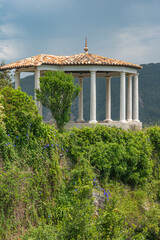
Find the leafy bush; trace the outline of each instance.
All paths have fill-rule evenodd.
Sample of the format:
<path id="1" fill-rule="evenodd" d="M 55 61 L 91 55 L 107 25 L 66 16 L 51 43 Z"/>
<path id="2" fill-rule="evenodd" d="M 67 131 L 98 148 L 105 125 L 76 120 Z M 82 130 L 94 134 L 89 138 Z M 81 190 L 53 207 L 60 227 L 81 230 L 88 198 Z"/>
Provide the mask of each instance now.
<path id="1" fill-rule="evenodd" d="M 145 134 L 141 131 L 137 132 L 126 131 L 121 129 L 104 127 L 105 126 L 98 126 L 94 128 L 73 129 L 69 134 L 67 133 L 64 137 L 64 148 L 68 149 L 68 156 L 73 160 L 71 161 L 76 162 L 79 156 L 83 153 L 90 158 L 91 163 L 95 168 L 96 172 L 100 175 L 101 178 L 115 179 L 117 181 L 121 181 L 127 184 L 134 186 L 137 184 L 144 184 L 151 173 L 152 169 L 151 152 L 152 150 L 150 142 Z"/>
<path id="2" fill-rule="evenodd" d="M 3 70 L 5 71 L 0 71 L 0 90 L 8 86 L 8 87 L 12 87 L 13 86 L 12 79 L 11 71 L 9 70 Z M 5 63 L 3 60 L 0 65 L 0 67 L 5 65 Z"/>
<path id="3" fill-rule="evenodd" d="M 0 162 L 2 162 L 2 158 L 4 162 L 2 163 L 1 163 L 5 169 L 6 166 L 6 168 L 10 167 L 10 163 L 15 162 L 13 161 L 18 161 L 18 155 L 15 150 L 14 147 L 14 146 L 11 139 L 10 138 L 6 133 L 4 129 L 0 127 Z"/>
<path id="4" fill-rule="evenodd" d="M 153 149 L 152 153 L 153 167 L 153 174 L 154 178 L 160 180 L 160 127 L 156 126 L 152 127 L 146 129 L 146 133 L 148 136 L 148 142 L 149 140 L 151 144 Z M 160 195 L 160 190 L 159 192 L 159 197 Z"/>
<path id="5" fill-rule="evenodd" d="M 1 92 L 2 98 L 0 99 L 0 103 L 3 105 L 4 109 L 5 116 L 4 117 L 4 121 L 7 133 L 8 134 L 9 134 L 16 139 L 16 137 L 20 138 L 22 142 L 24 137 L 25 136 L 31 132 L 36 136 L 39 136 L 39 128 L 41 124 L 42 120 L 42 117 L 38 115 L 38 110 L 34 102 L 31 97 L 30 97 L 25 93 L 20 90 L 20 88 L 16 90 L 15 90 L 11 88 L 7 87 L 3 89 L 2 88 Z"/>
<path id="6" fill-rule="evenodd" d="M 53 240 L 57 239 L 57 235 L 55 230 L 53 226 L 49 225 L 47 225 L 43 224 L 36 228 L 35 227 L 30 229 L 28 233 L 24 234 L 26 235 L 22 237 L 22 240 Z"/>
<path id="7" fill-rule="evenodd" d="M 81 157 L 73 170 L 71 171 L 69 181 L 65 181 L 66 187 L 62 186 L 62 190 L 58 194 L 56 200 L 56 204 L 55 208 L 54 215 L 60 228 L 59 231 L 59 239 L 98 239 L 98 233 L 96 229 L 95 222 L 96 219 L 94 213 L 94 207 L 92 195 L 93 183 L 93 178 L 94 174 L 91 166 L 89 162 L 85 159 Z"/>
<path id="8" fill-rule="evenodd" d="M 108 239 L 118 240 L 125 239 L 126 235 L 126 230 L 124 226 L 124 217 L 122 213 L 117 209 L 115 208 L 115 204 L 113 200 L 111 203 L 107 204 L 104 210 L 100 212 L 100 215 L 97 222 L 99 233 L 100 231 L 101 238 L 98 239 Z"/>
<path id="9" fill-rule="evenodd" d="M 160 209 L 159 204 L 156 203 L 153 194 L 154 191 L 147 187 L 143 187 L 134 189 L 134 190 L 129 187 L 126 187 L 126 185 L 119 184 L 113 181 L 108 184 L 107 188 L 111 189 L 111 196 L 104 209 L 99 211 L 99 217 L 97 220 L 97 228 L 101 235 L 101 239 L 136 239 L 140 240 L 142 239 L 147 240 L 154 239 L 158 239 L 160 232 Z"/>
<path id="10" fill-rule="evenodd" d="M 146 130 L 146 131 L 148 135 L 148 140 L 152 142 L 151 143 L 153 147 L 154 153 L 158 155 L 159 159 L 160 157 L 160 127 L 156 126 L 155 127 L 151 127 Z"/>
<path id="11" fill-rule="evenodd" d="M 147 129 L 147 131 L 149 142 L 150 140 L 153 146 L 153 148 L 156 154 L 158 154 L 158 155 L 160 159 L 160 127 L 158 126 L 153 126 L 155 127 L 151 127 Z"/>
<path id="12" fill-rule="evenodd" d="M 0 226 L 2 239 L 7 239 L 8 235 L 7 234 L 12 228 L 12 234 L 18 232 L 21 227 L 22 222 L 28 229 L 29 225 L 37 225 L 41 221 L 45 221 L 47 224 L 50 220 L 49 217 L 52 213 L 54 209 L 54 198 L 57 191 L 59 187 L 61 180 L 61 172 L 59 164 L 59 159 L 58 152 L 51 146 L 45 147 L 39 144 L 34 144 L 34 148 L 30 148 L 34 142 L 31 140 L 30 144 L 27 145 L 21 149 L 21 156 L 13 161 L 8 157 L 10 161 L 10 168 L 6 167 L 6 161 L 2 161 L 0 180 L 0 196 L 1 200 L 0 207 Z M 9 219 L 6 222 L 5 219 Z M 5 170 L 6 168 L 7 172 Z"/>

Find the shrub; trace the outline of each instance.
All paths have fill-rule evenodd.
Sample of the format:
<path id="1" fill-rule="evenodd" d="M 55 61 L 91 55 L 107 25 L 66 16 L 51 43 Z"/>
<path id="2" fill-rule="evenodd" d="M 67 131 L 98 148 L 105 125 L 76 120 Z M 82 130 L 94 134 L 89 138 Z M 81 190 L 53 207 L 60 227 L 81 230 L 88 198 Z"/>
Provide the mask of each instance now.
<path id="1" fill-rule="evenodd" d="M 14 145 L 10 137 L 10 136 L 7 135 L 5 130 L 0 124 L 0 161 L 1 167 L 5 168 L 3 169 L 11 167 L 11 163 L 12 163 L 17 160 L 18 162 L 18 154 L 16 153 Z"/>
<path id="2" fill-rule="evenodd" d="M 146 129 L 146 133 L 148 136 L 148 142 L 149 140 L 151 144 L 153 149 L 152 153 L 153 165 L 153 174 L 154 178 L 160 180 L 160 127 L 156 126 L 152 127 Z"/>
<path id="3" fill-rule="evenodd" d="M 39 128 L 41 124 L 42 120 L 42 117 L 38 115 L 38 110 L 34 102 L 31 97 L 30 97 L 25 93 L 20 90 L 20 88 L 16 90 L 15 90 L 11 88 L 7 87 L 1 90 L 2 97 L 3 96 L 1 100 L 0 98 L 0 103 L 3 105 L 4 109 L 5 116 L 4 117 L 4 122 L 6 129 L 8 135 L 9 133 L 12 137 L 17 138 L 15 137 L 21 138 L 22 142 L 23 141 L 23 137 L 27 135 L 31 130 L 35 136 L 39 136 Z"/>
<path id="4" fill-rule="evenodd" d="M 148 140 L 152 142 L 151 143 L 153 146 L 153 148 L 156 154 L 158 154 L 158 155 L 160 159 L 160 128 L 159 126 L 156 126 L 148 128 L 146 132 L 147 132 L 148 136 Z"/>
<path id="5" fill-rule="evenodd" d="M 110 179 L 114 179 L 117 181 L 121 181 L 127 184 L 134 186 L 137 184 L 144 184 L 151 173 L 152 169 L 151 152 L 152 150 L 150 142 L 147 137 L 142 131 L 136 132 L 126 131 L 121 129 L 113 128 L 109 128 L 103 126 L 99 126 L 92 128 L 74 129 L 69 133 L 64 136 L 64 146 L 68 151 L 68 156 L 73 160 L 74 164 L 82 153 L 86 154 L 86 158 L 90 158 L 91 163 L 95 168 L 96 172 L 99 173 L 102 178 L 108 177 Z"/>
<path id="6" fill-rule="evenodd" d="M 49 217 L 52 213 L 54 209 L 54 199 L 56 192 L 57 192 L 61 182 L 61 173 L 59 163 L 59 156 L 55 152 L 54 148 L 50 149 L 46 149 L 42 146 L 37 144 L 34 150 L 28 146 L 22 148 L 21 153 L 21 158 L 19 155 L 19 160 L 15 159 L 14 158 L 14 162 L 10 162 L 10 170 L 6 171 L 5 162 L 1 161 L 4 166 L 2 166 L 0 177 L 0 196 L 1 200 L 0 205 L 0 226 L 2 239 L 8 239 L 10 235 L 7 234 L 11 233 L 17 233 L 21 227 L 22 222 L 27 228 L 31 225 L 38 225 L 40 221 L 49 223 L 50 219 Z M 45 150 L 43 153 L 43 149 Z"/>
<path id="7" fill-rule="evenodd" d="M 40 226 L 36 228 L 34 227 L 29 230 L 28 233 L 24 234 L 26 235 L 22 237 L 22 240 L 53 240 L 57 239 L 57 235 L 54 227 L 49 225 L 43 224 L 40 225 Z"/>
<path id="8" fill-rule="evenodd" d="M 73 170 L 71 171 L 69 181 L 65 181 L 65 187 L 64 184 L 57 195 L 54 215 L 57 219 L 57 221 L 59 228 L 59 239 L 98 239 L 98 233 L 96 229 L 95 220 L 96 220 L 94 212 L 94 207 L 92 195 L 93 183 L 93 178 L 94 174 L 91 166 L 89 162 L 85 158 L 81 157 Z"/>
<path id="9" fill-rule="evenodd" d="M 124 226 L 124 217 L 122 213 L 115 208 L 115 205 L 113 201 L 112 202 L 112 203 L 107 204 L 104 210 L 102 211 L 100 211 L 100 215 L 98 220 L 97 221 L 97 226 L 101 236 L 102 237 L 98 239 L 108 239 L 118 240 L 125 239 L 126 235 L 126 230 Z"/>
<path id="10" fill-rule="evenodd" d="M 8 86 L 8 87 L 12 87 L 13 86 L 12 79 L 11 71 L 9 70 L 3 70 L 5 71 L 0 71 L 0 90 Z M 0 65 L 0 67 L 5 65 L 4 61 L 2 61 Z"/>

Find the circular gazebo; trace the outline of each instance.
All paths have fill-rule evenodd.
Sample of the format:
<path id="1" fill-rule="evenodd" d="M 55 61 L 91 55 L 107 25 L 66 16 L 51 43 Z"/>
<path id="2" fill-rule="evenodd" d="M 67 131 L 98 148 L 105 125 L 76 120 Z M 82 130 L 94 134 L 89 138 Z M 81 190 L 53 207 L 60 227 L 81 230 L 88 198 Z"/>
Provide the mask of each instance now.
<path id="1" fill-rule="evenodd" d="M 38 89 L 40 86 L 39 79 L 42 74 L 47 70 L 56 71 L 63 71 L 66 73 L 72 73 L 74 77 L 78 78 L 81 91 L 79 95 L 78 104 L 78 119 L 76 123 L 72 123 L 72 125 L 79 127 L 83 124 L 84 125 L 94 124 L 97 123 L 96 116 L 96 79 L 101 77 L 106 78 L 106 108 L 105 119 L 100 124 L 125 128 L 131 128 L 135 127 L 142 128 L 142 124 L 139 120 L 139 105 L 138 82 L 138 75 L 137 70 L 143 68 L 139 65 L 126 62 L 99 56 L 88 52 L 87 41 L 86 41 L 84 51 L 86 52 L 70 56 L 64 56 L 48 55 L 44 54 L 38 55 L 14 62 L 0 67 L 0 71 L 12 69 L 15 69 L 15 90 L 20 86 L 20 74 L 23 72 L 35 72 L 35 89 Z M 112 121 L 111 112 L 111 79 L 115 77 L 120 77 L 120 114 L 119 121 Z M 90 120 L 87 124 L 83 118 L 83 79 L 90 76 Z M 40 115 L 42 113 L 42 107 L 40 102 L 36 102 L 38 107 Z M 127 80 L 127 95 L 126 92 L 126 78 Z M 36 101 L 36 94 L 34 97 L 35 101 Z M 132 87 L 132 79 L 133 81 L 133 90 Z"/>

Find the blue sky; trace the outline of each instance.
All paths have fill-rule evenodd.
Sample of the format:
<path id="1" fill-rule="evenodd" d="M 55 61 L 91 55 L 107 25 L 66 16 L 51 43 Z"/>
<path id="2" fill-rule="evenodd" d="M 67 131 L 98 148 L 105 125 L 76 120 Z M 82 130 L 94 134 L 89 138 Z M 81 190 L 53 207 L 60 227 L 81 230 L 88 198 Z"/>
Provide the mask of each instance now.
<path id="1" fill-rule="evenodd" d="M 140 64 L 154 62 L 160 62 L 160 0 L 72 0 L 0 0 L 0 61 L 3 60 L 7 63 L 39 54 L 71 55 L 83 52 L 85 38 L 88 37 L 88 42 L 89 52 L 103 56 Z"/>

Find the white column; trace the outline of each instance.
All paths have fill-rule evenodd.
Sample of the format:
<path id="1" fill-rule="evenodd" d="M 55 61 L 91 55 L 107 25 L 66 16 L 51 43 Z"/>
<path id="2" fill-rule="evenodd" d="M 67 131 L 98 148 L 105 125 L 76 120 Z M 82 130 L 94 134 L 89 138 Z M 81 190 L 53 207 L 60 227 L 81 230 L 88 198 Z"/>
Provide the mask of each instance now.
<path id="1" fill-rule="evenodd" d="M 106 80 L 106 113 L 105 120 L 103 120 L 107 122 L 112 121 L 111 118 L 111 77 L 107 77 Z"/>
<path id="2" fill-rule="evenodd" d="M 40 89 L 40 79 L 39 81 L 40 76 L 40 72 L 41 71 L 37 70 L 35 72 L 35 89 Z M 36 94 L 34 91 L 34 99 L 37 105 L 39 112 L 40 115 L 42 115 L 42 104 L 38 101 L 36 101 Z"/>
<path id="3" fill-rule="evenodd" d="M 19 89 L 17 88 L 20 87 L 20 72 L 16 71 L 15 72 L 15 89 Z"/>
<path id="4" fill-rule="evenodd" d="M 132 74 L 128 75 L 127 80 L 127 120 L 128 122 L 132 121 L 132 75 L 130 75 Z"/>
<path id="5" fill-rule="evenodd" d="M 125 107 L 126 109 L 126 103 L 125 88 L 125 72 L 121 72 L 120 77 L 120 121 L 122 122 L 126 122 L 125 114 L 126 110 Z"/>
<path id="6" fill-rule="evenodd" d="M 80 122 L 84 121 L 83 116 L 83 79 L 81 76 L 79 79 L 78 77 L 79 83 L 80 88 L 81 86 L 81 90 L 79 94 L 78 101 L 78 120 L 76 121 Z"/>
<path id="7" fill-rule="evenodd" d="M 97 123 L 96 118 L 96 71 L 91 71 L 90 82 L 90 119 L 89 123 Z"/>
<path id="8" fill-rule="evenodd" d="M 134 121 L 138 121 L 139 123 L 139 101 L 138 86 L 138 74 L 134 74 L 134 82 L 133 97 L 133 119 Z"/>

